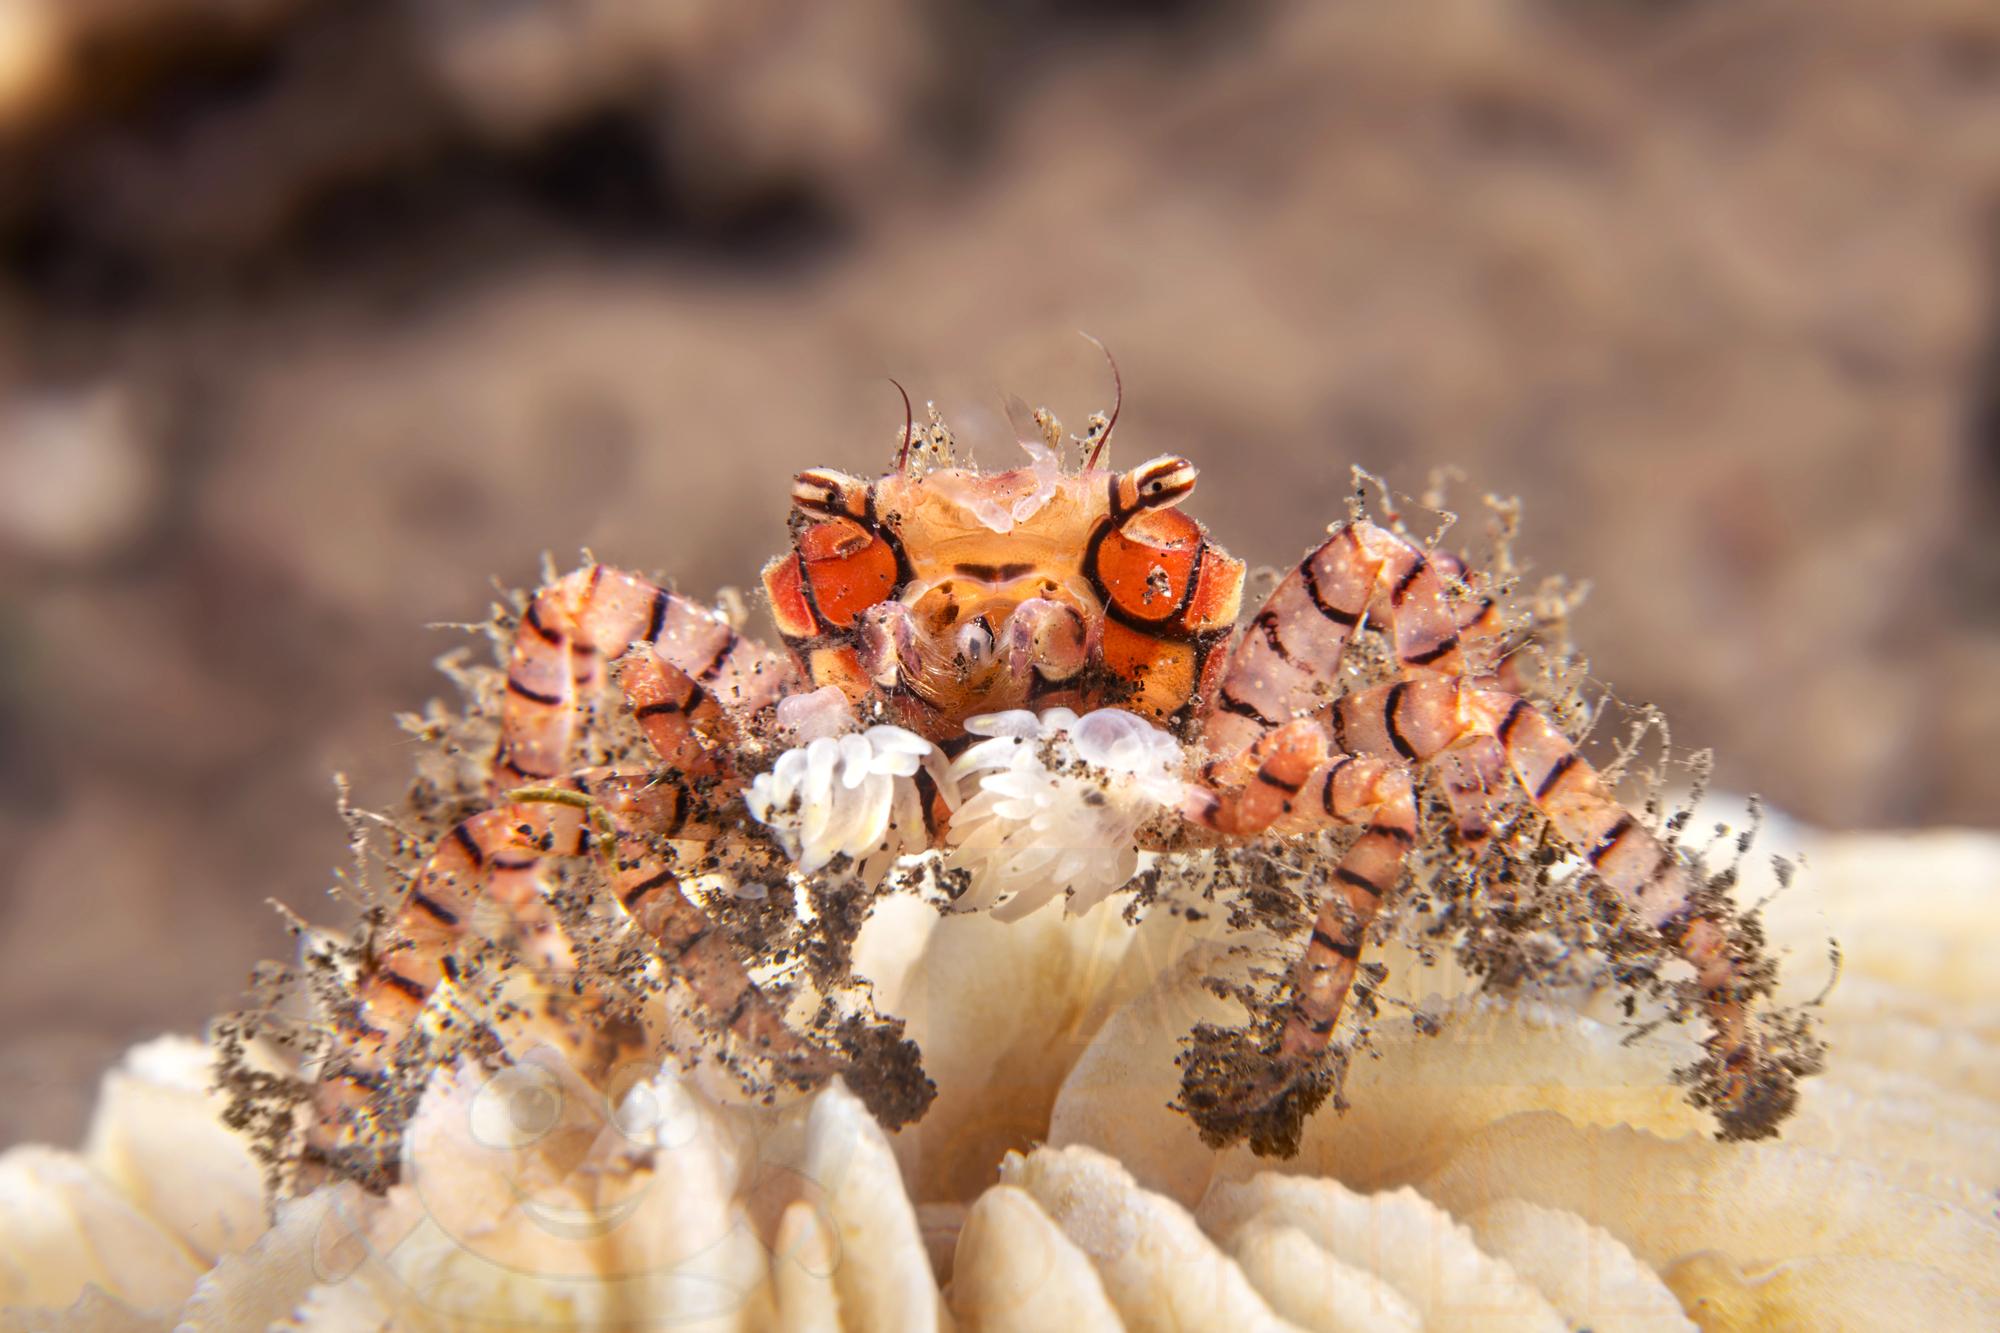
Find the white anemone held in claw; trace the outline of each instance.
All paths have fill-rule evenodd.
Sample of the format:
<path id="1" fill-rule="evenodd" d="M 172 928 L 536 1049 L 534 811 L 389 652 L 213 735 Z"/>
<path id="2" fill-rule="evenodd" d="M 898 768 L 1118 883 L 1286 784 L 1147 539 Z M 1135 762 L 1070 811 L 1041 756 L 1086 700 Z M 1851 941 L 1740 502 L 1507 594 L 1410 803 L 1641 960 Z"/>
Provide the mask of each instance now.
<path id="1" fill-rule="evenodd" d="M 770 772 L 756 776 L 744 800 L 751 815 L 771 829 L 803 874 L 818 871 L 840 855 L 860 862 L 864 878 L 876 879 L 898 856 L 921 849 L 926 841 L 922 802 L 914 777 L 928 763 L 935 777 L 944 778 L 944 762 L 934 746 L 919 735 L 895 726 L 879 725 L 837 736 L 821 735 L 782 754 Z"/>
<path id="2" fill-rule="evenodd" d="M 1136 832 L 1151 818 L 1178 805 L 1184 795 L 1182 746 L 1175 738 L 1129 712 L 1103 708 L 1082 716 L 1058 707 L 1038 716 L 1022 710 L 979 716 L 966 722 L 967 733 L 983 737 L 952 762 L 950 774 L 958 788 L 976 782 L 977 790 L 953 810 L 948 865 L 971 873 L 971 884 L 957 902 L 961 910 L 991 909 L 995 918 L 1013 921 L 1066 891 L 1070 912 L 1083 912 L 1129 881 L 1139 866 Z"/>

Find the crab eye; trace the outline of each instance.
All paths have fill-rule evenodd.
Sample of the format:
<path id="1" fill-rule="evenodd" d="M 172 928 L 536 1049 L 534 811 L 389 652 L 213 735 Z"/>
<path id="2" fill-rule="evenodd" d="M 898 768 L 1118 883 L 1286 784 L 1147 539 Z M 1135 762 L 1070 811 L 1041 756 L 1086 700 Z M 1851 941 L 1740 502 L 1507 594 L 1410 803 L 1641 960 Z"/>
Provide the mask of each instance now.
<path id="1" fill-rule="evenodd" d="M 860 515 L 866 507 L 867 484 L 858 478 L 829 469 L 810 469 L 798 474 L 793 483 L 792 500 L 794 509 L 811 519 L 835 519 Z"/>
<path id="2" fill-rule="evenodd" d="M 1197 470 L 1185 458 L 1169 455 L 1148 461 L 1126 474 L 1126 483 L 1131 487 L 1129 503 L 1143 509 L 1165 508 L 1177 504 L 1193 491 Z"/>

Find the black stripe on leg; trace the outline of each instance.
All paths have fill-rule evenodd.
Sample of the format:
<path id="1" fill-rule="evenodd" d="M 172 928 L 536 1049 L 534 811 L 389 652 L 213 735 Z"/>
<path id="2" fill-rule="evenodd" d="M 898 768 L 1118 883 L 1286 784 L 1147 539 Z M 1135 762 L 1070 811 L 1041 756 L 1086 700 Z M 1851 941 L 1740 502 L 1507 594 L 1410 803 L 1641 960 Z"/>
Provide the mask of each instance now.
<path id="1" fill-rule="evenodd" d="M 721 671 L 727 659 L 740 642 L 740 635 L 732 628 L 727 630 L 727 635 L 722 646 L 711 661 L 700 672 L 694 673 L 694 678 L 699 682 L 705 683 L 713 680 Z"/>
<path id="2" fill-rule="evenodd" d="M 542 621 L 539 614 L 539 598 L 529 604 L 524 621 L 543 641 L 553 646 L 560 646 L 565 641 L 562 634 L 547 627 Z"/>
<path id="3" fill-rule="evenodd" d="M 1409 665 L 1428 666 L 1454 651 L 1459 645 L 1459 635 L 1453 633 L 1440 642 L 1437 646 L 1425 652 L 1410 655 L 1403 660 Z"/>
<path id="4" fill-rule="evenodd" d="M 1635 822 L 1629 814 L 1623 814 L 1596 846 L 1587 853 L 1587 859 L 1595 867 L 1613 850 L 1632 828 Z"/>
<path id="5" fill-rule="evenodd" d="M 501 767 L 518 777 L 536 781 L 543 781 L 553 776 L 553 771 L 538 771 L 524 767 L 510 753 L 499 762 Z"/>
<path id="6" fill-rule="evenodd" d="M 1414 582 L 1428 566 L 1428 560 L 1420 553 L 1411 566 L 1399 580 L 1392 591 L 1392 605 L 1400 605 Z"/>
<path id="7" fill-rule="evenodd" d="M 1332 1032 L 1337 1024 L 1337 1015 L 1330 1015 L 1322 1019 L 1311 1020 L 1308 1024 L 1309 1029 L 1316 1035 L 1324 1036 Z"/>
<path id="8" fill-rule="evenodd" d="M 476 868 L 484 865 L 486 858 L 485 854 L 471 834 L 463 822 L 453 827 L 451 835 L 460 845 Z"/>
<path id="9" fill-rule="evenodd" d="M 621 897 L 621 903 L 629 912 L 638 900 L 665 884 L 675 880 L 674 872 L 670 870 L 663 870 L 629 889 Z"/>
<path id="10" fill-rule="evenodd" d="M 1500 726 L 1496 730 L 1496 737 L 1504 746 L 1509 744 L 1509 739 L 1512 731 L 1522 716 L 1532 710 L 1526 700 L 1516 699 Z"/>
<path id="11" fill-rule="evenodd" d="M 430 990 L 415 980 L 396 972 L 386 969 L 376 974 L 380 980 L 394 989 L 420 1004 L 428 999 Z"/>
<path id="12" fill-rule="evenodd" d="M 1358 959 L 1360 949 L 1358 944 L 1336 941 L 1316 926 L 1311 934 L 1312 942 L 1352 962 Z"/>
<path id="13" fill-rule="evenodd" d="M 1350 628 L 1357 624 L 1361 617 L 1361 612 L 1348 612 L 1335 606 L 1322 595 L 1313 562 L 1318 550 L 1301 562 L 1299 569 L 1303 586 L 1316 610 L 1329 621 Z"/>
<path id="14" fill-rule="evenodd" d="M 1255 775 L 1259 781 L 1284 793 L 1288 796 L 1296 796 L 1303 786 L 1303 782 L 1288 782 L 1273 775 L 1266 766 L 1261 766 Z"/>
<path id="15" fill-rule="evenodd" d="M 1335 797 L 1336 789 L 1335 784 L 1341 771 L 1355 759 L 1352 755 L 1346 755 L 1328 769 L 1322 792 L 1322 803 L 1327 816 L 1332 819 L 1338 819 Z"/>
<path id="16" fill-rule="evenodd" d="M 645 638 L 648 643 L 657 643 L 663 628 L 670 604 L 670 594 L 664 589 L 656 588 L 650 612 Z"/>
<path id="17" fill-rule="evenodd" d="M 692 813 L 692 798 L 685 788 L 677 783 L 663 781 L 655 786 L 654 790 L 664 790 L 671 795 L 673 804 L 671 813 L 665 816 L 662 822 L 661 831 L 668 834 L 679 831 L 689 819 Z"/>
<path id="18" fill-rule="evenodd" d="M 1579 756 L 1572 749 L 1556 761 L 1537 787 L 1534 797 L 1537 802 L 1543 800 L 1554 788 L 1577 761 Z"/>
<path id="19" fill-rule="evenodd" d="M 1249 718 L 1266 727 L 1275 727 L 1280 724 L 1274 720 L 1266 717 L 1252 705 L 1238 698 L 1226 683 L 1219 692 L 1218 707 L 1223 711 Z"/>
<path id="20" fill-rule="evenodd" d="M 446 927 L 456 927 L 460 920 L 459 916 L 420 890 L 412 889 L 408 900 L 410 905 L 416 908 Z"/>
<path id="21" fill-rule="evenodd" d="M 529 688 L 510 675 L 507 679 L 506 687 L 509 691 L 533 702 L 547 706 L 560 706 L 564 701 L 563 696 L 542 693 Z"/>
<path id="22" fill-rule="evenodd" d="M 1279 634 L 1278 619 L 1275 613 L 1268 611 L 1263 611 L 1252 622 L 1253 627 L 1260 631 L 1264 639 L 1275 653 L 1285 662 L 1292 663 L 1294 659 L 1282 641 Z"/>
<path id="23" fill-rule="evenodd" d="M 641 720 L 656 716 L 691 712 L 700 698 L 700 693 L 698 689 L 688 697 L 686 704 L 673 700 L 663 700 L 641 706 L 633 711 L 633 717 Z"/>
<path id="24" fill-rule="evenodd" d="M 1336 867 L 1334 874 L 1336 879 L 1362 890 L 1378 901 L 1383 897 L 1383 890 L 1371 880 L 1346 866 Z"/>
<path id="25" fill-rule="evenodd" d="M 1398 681 L 1391 687 L 1386 699 L 1384 709 L 1384 721 L 1386 733 L 1393 747 L 1400 756 L 1409 761 L 1416 761 L 1419 757 L 1401 733 L 1396 720 L 1397 711 L 1409 685 L 1408 681 Z"/>

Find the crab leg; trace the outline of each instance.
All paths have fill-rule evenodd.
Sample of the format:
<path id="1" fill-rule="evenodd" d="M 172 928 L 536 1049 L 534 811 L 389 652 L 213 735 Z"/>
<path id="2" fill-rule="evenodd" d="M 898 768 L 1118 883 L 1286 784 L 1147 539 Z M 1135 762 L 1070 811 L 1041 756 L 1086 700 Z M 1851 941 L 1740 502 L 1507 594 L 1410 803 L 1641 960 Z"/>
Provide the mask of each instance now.
<path id="1" fill-rule="evenodd" d="M 626 914 L 653 940 L 668 967 L 686 983 L 705 1012 L 746 1049 L 779 1066 L 793 1080 L 813 1080 L 832 1074 L 840 1067 L 833 1057 L 800 1037 L 787 1026 L 779 1009 L 760 991 L 745 970 L 726 933 L 681 891 L 680 881 L 643 835 L 620 833 L 615 893 Z"/>
<path id="2" fill-rule="evenodd" d="M 1443 761 L 1460 833 L 1484 833 L 1484 794 L 1508 774 L 1644 925 L 1658 931 L 1692 965 L 1713 1034 L 1708 1045 L 1722 1076 L 1712 1101 L 1727 1134 L 1766 1133 L 1771 1109 L 1788 1097 L 1786 1081 L 1760 1066 L 1761 1044 L 1747 1009 L 1754 989 L 1735 962 L 1722 921 L 1699 907 L 1691 868 L 1632 815 L 1556 726 L 1527 700 L 1486 680 L 1451 679 L 1416 670 L 1407 679 L 1347 696 L 1330 711 L 1331 742 L 1318 723 L 1300 720 L 1275 728 L 1211 773 L 1230 785 L 1193 795 L 1187 813 L 1196 822 L 1240 838 L 1274 827 L 1285 832 L 1367 816 L 1369 827 L 1336 869 L 1295 979 L 1279 1053 L 1284 1066 L 1300 1071 L 1326 1047 L 1354 973 L 1363 933 L 1396 879 L 1416 829 L 1409 774 L 1419 764 Z M 1267 1092 L 1282 1094 L 1282 1079 Z"/>
<path id="3" fill-rule="evenodd" d="M 1453 813 L 1453 833 L 1460 844 L 1469 847 L 1483 843 L 1491 834 L 1490 804 L 1492 795 L 1506 783 L 1507 766 L 1504 748 L 1491 736 L 1471 735 L 1435 757 L 1447 800 Z"/>
<path id="4" fill-rule="evenodd" d="M 728 726 L 776 699 L 791 672 L 784 660 L 739 633 L 711 611 L 640 576 L 607 566 L 589 565 L 541 589 L 531 601 L 517 629 L 509 660 L 494 791 L 566 772 L 576 734 L 579 702 L 602 683 L 606 662 L 620 658 L 636 643 L 650 644 L 652 663 L 674 678 L 686 731 L 726 735 Z M 671 742 L 662 755 L 679 750 L 690 742 L 685 736 Z"/>
<path id="5" fill-rule="evenodd" d="M 1253 746 L 1245 760 L 1255 765 L 1246 783 L 1224 793 L 1198 792 L 1188 814 L 1198 822 L 1236 837 L 1250 836 L 1274 825 L 1287 832 L 1333 824 L 1366 825 L 1333 871 L 1317 911 L 1306 950 L 1293 971 L 1293 990 L 1280 1049 L 1281 1059 L 1296 1066 L 1325 1050 L 1355 975 L 1367 930 L 1400 878 L 1403 862 L 1415 841 L 1417 818 L 1409 766 L 1400 760 L 1332 753 L 1321 725 L 1302 719 L 1275 730 Z"/>
<path id="6" fill-rule="evenodd" d="M 665 961 L 732 1036 L 797 1079 L 819 1078 L 837 1068 L 831 1058 L 792 1033 L 700 909 L 681 892 L 679 879 L 654 849 L 652 838 L 704 838 L 717 832 L 712 813 L 686 786 L 660 774 L 585 770 L 461 822 L 444 837 L 417 876 L 390 927 L 391 941 L 369 962 L 356 986 L 357 1012 L 344 1068 L 327 1072 L 316 1096 L 319 1121 L 309 1132 L 309 1146 L 325 1151 L 337 1135 L 337 1126 L 378 1084 L 386 1059 L 416 1022 L 439 985 L 459 978 L 454 953 L 487 903 L 524 930 L 531 962 L 558 972 L 574 970 L 568 943 L 547 911 L 539 873 L 547 857 L 595 855 L 608 835 L 615 849 L 614 895 L 625 913 L 657 944 Z"/>
<path id="7" fill-rule="evenodd" d="M 583 856 L 593 854 L 603 833 L 586 816 L 584 805 L 546 799 L 513 801 L 472 816 L 449 830 L 417 875 L 388 930 L 390 942 L 379 951 L 357 987 L 365 1028 L 381 1033 L 390 1047 L 407 1031 L 439 982 L 455 979 L 454 950 L 473 926 L 472 915 L 488 902 L 512 921 L 531 919 L 542 910 L 541 868 L 548 855 Z M 585 771 L 547 785 L 549 790 L 597 800 L 614 825 L 636 821 L 663 837 L 701 837 L 714 833 L 713 819 L 687 786 L 652 773 L 632 774 L 602 769 Z"/>
<path id="8" fill-rule="evenodd" d="M 1754 1092 L 1751 1076 L 1760 1049 L 1747 1009 L 1751 988 L 1733 960 L 1723 924 L 1697 906 L 1695 875 L 1679 855 L 1651 832 L 1621 802 L 1553 722 L 1525 698 L 1480 682 L 1429 678 L 1403 681 L 1350 695 L 1334 711 L 1335 732 L 1341 743 L 1362 753 L 1397 754 L 1420 763 L 1467 739 L 1486 738 L 1497 745 L 1516 781 L 1564 840 L 1581 852 L 1598 878 L 1620 896 L 1643 924 L 1660 932 L 1694 968 L 1703 1006 L 1713 1027 L 1712 1052 L 1720 1059 L 1726 1082 L 1716 1104 L 1726 1126 Z"/>
<path id="9" fill-rule="evenodd" d="M 1331 819 L 1344 823 L 1365 823 L 1366 827 L 1335 868 L 1320 905 L 1304 954 L 1295 968 L 1293 998 L 1281 1042 L 1280 1056 L 1289 1062 L 1314 1057 L 1326 1047 L 1356 973 L 1367 930 L 1400 879 L 1404 860 L 1416 840 L 1416 811 L 1409 770 L 1403 764 L 1344 756 L 1325 765 L 1318 776 L 1324 809 Z"/>
<path id="10" fill-rule="evenodd" d="M 1337 678 L 1345 646 L 1358 624 L 1378 608 L 1389 624 L 1397 658 L 1405 667 L 1453 673 L 1463 670 L 1460 622 L 1448 600 L 1445 574 L 1463 568 L 1454 560 L 1445 565 L 1397 535 L 1365 521 L 1345 523 L 1282 580 L 1240 636 L 1204 718 L 1204 739 L 1216 760 L 1226 760 L 1247 750 L 1260 736 L 1300 716 L 1316 713 L 1339 694 Z M 1484 629 L 1493 616 L 1488 606 L 1471 615 L 1467 625 Z"/>

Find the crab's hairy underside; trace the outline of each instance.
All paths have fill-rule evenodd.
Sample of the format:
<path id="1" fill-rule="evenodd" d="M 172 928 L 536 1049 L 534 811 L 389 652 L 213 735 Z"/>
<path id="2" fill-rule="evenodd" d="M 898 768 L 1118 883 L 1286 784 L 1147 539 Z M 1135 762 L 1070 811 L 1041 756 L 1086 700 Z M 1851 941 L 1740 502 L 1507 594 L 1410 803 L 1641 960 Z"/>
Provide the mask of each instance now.
<path id="1" fill-rule="evenodd" d="M 847 964 L 874 895 L 922 881 L 942 905 L 980 902 L 976 874 L 923 854 L 964 839 L 967 806 L 943 767 L 997 713 L 1085 719 L 1115 709 L 1144 737 L 1160 733 L 1177 774 L 1161 816 L 1132 836 L 1159 856 L 1138 900 L 1199 864 L 1205 892 L 1287 906 L 1237 917 L 1289 936 L 1290 962 L 1263 982 L 1228 987 L 1250 1012 L 1242 1027 L 1199 1026 L 1187 1037 L 1180 1104 L 1209 1141 L 1291 1153 L 1305 1118 L 1339 1089 L 1342 1016 L 1371 1005 L 1370 935 L 1426 868 L 1432 894 L 1509 909 L 1555 884 L 1619 978 L 1675 991 L 1681 1013 L 1706 1022 L 1705 1057 L 1683 1075 L 1728 1138 L 1773 1134 L 1818 1054 L 1801 1021 L 1767 1004 L 1774 976 L 1755 935 L 1692 860 L 1578 753 L 1574 701 L 1527 664 L 1560 626 L 1506 604 L 1507 585 L 1357 507 L 1243 615 L 1244 571 L 1185 510 L 1197 469 L 1170 455 L 1121 471 L 1101 464 L 1116 412 L 1071 447 L 1044 413 L 1026 467 L 992 473 L 958 465 L 935 411 L 921 431 L 906 423 L 896 468 L 876 479 L 812 468 L 791 485 L 791 548 L 763 570 L 779 646 L 652 579 L 595 562 L 550 581 L 499 619 L 500 670 L 458 668 L 472 706 L 411 721 L 438 749 L 409 806 L 372 846 L 391 872 L 354 938 L 314 937 L 304 952 L 315 1002 L 295 1183 L 337 1174 L 379 1186 L 394 1177 L 398 1137 L 428 1070 L 456 1054 L 498 1059 L 512 1022 L 601 1069 L 666 1045 L 725 1064 L 748 1089 L 768 1095 L 842 1075 L 890 1127 L 921 1116 L 933 1095 L 915 1048 Z M 880 845 L 809 856 L 798 837 L 808 740 L 878 801 Z M 1282 891 L 1252 883 L 1251 863 L 1284 868 Z M 1678 956 L 1694 977 L 1669 988 L 1660 965 Z M 883 881 L 871 850 L 903 867 Z M 245 1098 L 276 1096 L 265 1078 Z"/>

